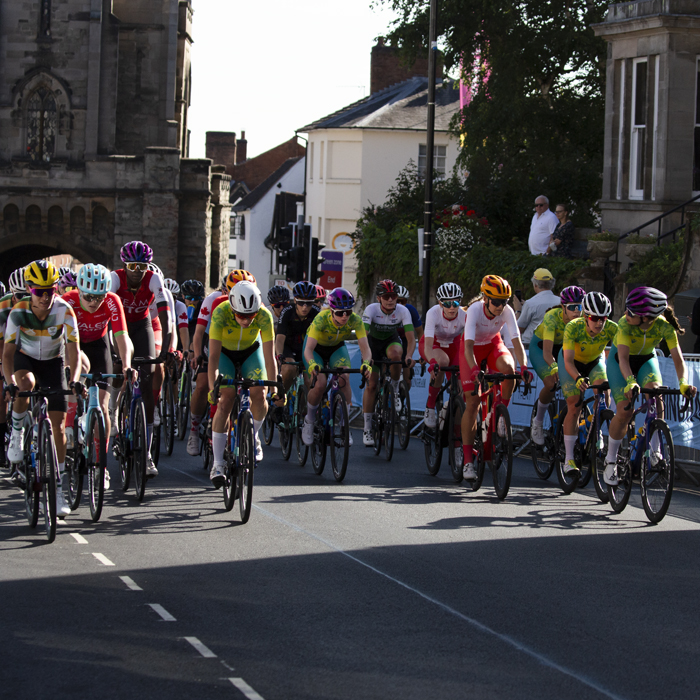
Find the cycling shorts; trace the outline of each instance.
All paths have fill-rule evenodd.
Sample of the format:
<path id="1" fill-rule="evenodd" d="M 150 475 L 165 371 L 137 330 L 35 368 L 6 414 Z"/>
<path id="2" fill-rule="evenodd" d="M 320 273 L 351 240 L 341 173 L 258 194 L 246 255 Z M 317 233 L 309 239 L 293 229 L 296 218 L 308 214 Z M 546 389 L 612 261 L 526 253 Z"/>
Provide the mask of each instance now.
<path id="1" fill-rule="evenodd" d="M 113 373 L 113 365 L 110 346 L 107 335 L 94 341 L 81 343 L 81 349 L 87 357 L 90 363 L 90 373 L 96 373 L 109 374 Z M 97 383 L 101 389 L 107 389 L 109 386 L 109 380 L 104 380 Z"/>
<path id="2" fill-rule="evenodd" d="M 63 357 L 59 356 L 48 360 L 38 360 L 17 350 L 14 356 L 14 371 L 25 370 L 32 373 L 35 379 L 35 387 L 52 390 L 68 389 Z M 67 396 L 53 395 L 47 398 L 49 411 L 67 412 Z"/>
<path id="3" fill-rule="evenodd" d="M 630 355 L 629 360 L 631 370 L 641 388 L 652 382 L 663 384 L 658 360 L 655 353 L 644 355 Z M 617 348 L 612 346 L 606 364 L 607 375 L 615 403 L 623 402 L 626 383 L 620 368 Z"/>
<path id="4" fill-rule="evenodd" d="M 395 345 L 402 347 L 401 339 L 397 333 L 394 333 L 394 335 L 386 339 L 378 339 L 368 335 L 368 341 L 373 360 L 375 364 L 372 367 L 372 372 L 379 372 L 380 367 L 378 361 L 388 356 L 387 353 L 389 347 Z"/>
<path id="5" fill-rule="evenodd" d="M 134 347 L 134 358 L 150 358 L 155 357 L 155 342 L 153 330 L 150 317 L 138 321 L 127 323 L 128 332 Z M 153 365 L 143 365 L 140 367 L 142 376 L 147 377 L 153 372 Z"/>
<path id="6" fill-rule="evenodd" d="M 457 336 L 448 346 L 442 346 L 433 339 L 433 350 L 440 350 L 448 356 L 448 365 L 457 366 L 460 361 L 460 350 L 462 349 L 461 336 Z M 419 341 L 418 347 L 421 358 L 428 361 L 425 352 L 425 335 Z"/>
<path id="7" fill-rule="evenodd" d="M 313 352 L 314 361 L 323 367 L 327 366 L 331 368 L 342 367 L 351 368 L 349 354 L 345 342 L 330 346 L 324 346 L 317 344 Z M 308 363 L 304 356 L 304 364 L 308 370 Z M 305 348 L 308 336 L 306 336 L 304 342 L 304 348 Z"/>
<path id="8" fill-rule="evenodd" d="M 544 380 L 547 376 L 549 372 L 549 366 L 544 359 L 543 352 L 543 340 L 533 337 L 528 349 L 529 362 L 532 366 L 539 377 Z M 563 346 L 554 344 L 552 348 L 552 357 L 556 360 L 562 347 Z"/>
<path id="9" fill-rule="evenodd" d="M 486 363 L 486 368 L 492 372 L 498 372 L 497 361 L 500 356 L 507 356 L 512 366 L 512 357 L 510 352 L 502 341 L 500 334 L 498 334 L 487 344 L 473 346 L 477 367 L 482 367 L 482 363 Z M 470 370 L 467 364 L 464 351 L 464 337 L 460 336 L 460 345 L 459 362 L 462 387 L 463 391 L 471 393 L 474 389 L 475 382 L 463 379 L 469 376 Z"/>
<path id="10" fill-rule="evenodd" d="M 267 377 L 262 346 L 257 341 L 248 348 L 238 351 L 233 351 L 222 347 L 219 362 L 219 374 L 230 379 L 235 379 L 241 376 L 248 379 L 255 380 L 267 380 Z M 237 370 L 238 366 L 240 369 L 240 376 Z"/>
<path id="11" fill-rule="evenodd" d="M 607 381 L 607 375 L 602 353 L 599 357 L 586 364 L 574 359 L 574 364 L 580 375 L 589 379 L 591 384 Z M 581 393 L 576 386 L 576 379 L 579 377 L 571 377 L 567 371 L 564 363 L 563 350 L 558 353 L 558 370 L 560 383 L 563 394 L 566 398 L 577 396 Z"/>

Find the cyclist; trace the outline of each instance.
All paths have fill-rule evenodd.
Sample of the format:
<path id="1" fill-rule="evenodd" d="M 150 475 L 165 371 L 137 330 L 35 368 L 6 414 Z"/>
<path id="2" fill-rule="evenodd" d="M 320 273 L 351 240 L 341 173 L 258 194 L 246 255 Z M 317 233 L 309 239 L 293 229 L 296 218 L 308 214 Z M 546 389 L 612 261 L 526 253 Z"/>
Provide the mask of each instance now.
<path id="1" fill-rule="evenodd" d="M 476 454 L 473 448 L 477 412 L 480 402 L 480 395 L 472 395 L 481 364 L 485 361 L 491 371 L 507 374 L 515 373 L 513 356 L 517 359 L 524 382 L 529 385 L 533 378 L 527 367 L 527 361 L 514 311 L 507 303 L 512 294 L 511 287 L 508 281 L 496 275 L 487 275 L 482 280 L 479 298 L 467 308 L 460 355 L 460 373 L 466 407 L 461 425 L 464 459 L 463 475 L 466 481 L 478 478 L 474 462 Z M 507 406 L 514 388 L 513 379 L 502 384 L 502 402 Z M 505 326 L 513 345 L 513 355 L 509 352 L 499 333 Z M 503 428 L 500 420 L 497 429 L 500 435 Z"/>
<path id="2" fill-rule="evenodd" d="M 277 371 L 273 348 L 274 333 L 272 315 L 263 305 L 260 291 L 256 285 L 244 279 L 231 288 L 228 299 L 229 303 L 219 305 L 213 314 L 210 330 L 208 379 L 210 391 L 209 400 L 213 404 L 212 395 L 217 376 L 221 375 L 231 379 L 237 378 L 236 364 L 240 365 L 241 377 L 256 380 L 265 380 L 271 377 L 276 378 Z M 229 418 L 237 391 L 235 387 L 221 387 L 216 411 L 212 424 L 212 440 L 213 464 L 210 474 L 211 481 L 218 489 L 224 482 L 223 460 Z M 267 404 L 264 387 L 251 387 L 250 392 L 251 411 L 254 423 L 256 462 L 263 461 L 263 452 L 258 432 L 267 412 Z"/>
<path id="3" fill-rule="evenodd" d="M 415 347 L 415 335 L 411 315 L 406 307 L 398 304 L 397 284 L 386 278 L 378 283 L 375 290 L 378 301 L 367 306 L 362 317 L 367 335 L 372 356 L 375 360 L 370 378 L 363 394 L 363 405 L 364 421 L 363 442 L 364 446 L 373 446 L 372 425 L 380 368 L 380 360 L 385 357 L 392 361 L 401 361 L 405 355 L 405 365 L 410 368 L 414 363 L 412 358 Z M 395 399 L 395 408 L 398 413 L 401 409 L 401 400 L 399 396 L 399 383 L 401 376 L 401 366 L 393 365 L 389 368 Z M 406 335 L 407 345 L 405 353 L 398 332 L 398 327 L 402 327 Z"/>
<path id="4" fill-rule="evenodd" d="M 75 313 L 83 360 L 82 365 L 85 372 L 108 374 L 114 372 L 108 332 L 110 328 L 121 359 L 122 372 L 128 372 L 133 354 L 133 346 L 127 332 L 126 318 L 120 298 L 110 291 L 112 280 L 109 270 L 102 265 L 88 263 L 81 267 L 76 280 L 77 289 L 67 293 L 62 297 L 71 307 Z M 109 409 L 110 394 L 108 380 L 98 381 L 100 403 L 102 407 L 105 423 L 105 435 L 110 436 L 111 420 Z M 77 401 L 69 400 L 66 426 L 67 448 L 73 448 L 73 427 L 77 405 Z M 109 474 L 105 470 L 105 487 L 109 487 Z"/>
<path id="5" fill-rule="evenodd" d="M 364 324 L 361 317 L 352 311 L 356 301 L 352 294 L 346 289 L 340 287 L 332 290 L 328 295 L 329 308 L 319 312 L 309 327 L 303 346 L 303 356 L 309 377 L 316 375 L 315 387 L 309 390 L 307 400 L 307 412 L 302 432 L 303 443 L 310 446 L 313 442 L 313 425 L 326 385 L 326 376 L 317 372 L 325 365 L 332 367 L 350 367 L 350 360 L 345 341 L 351 338 L 354 330 L 360 348 L 362 360 L 361 370 L 367 377 L 371 370 L 370 362 L 372 357 L 367 338 Z M 352 400 L 352 391 L 346 377 L 340 377 L 339 384 L 347 402 L 349 410 Z M 350 433 L 350 445 L 353 438 Z"/>
<path id="6" fill-rule="evenodd" d="M 328 308 L 327 299 L 327 292 L 324 287 L 319 284 L 316 284 L 316 305 L 321 309 Z"/>
<path id="7" fill-rule="evenodd" d="M 146 243 L 139 241 L 132 241 L 125 244 L 120 251 L 120 256 L 125 265 L 123 269 L 112 271 L 112 291 L 120 297 L 124 308 L 128 332 L 134 347 L 134 356 L 139 357 L 155 357 L 155 338 L 149 310 L 150 305 L 155 301 L 163 335 L 163 347 L 168 349 L 170 341 L 170 313 L 167 298 L 164 291 L 162 278 L 148 268 L 153 258 L 153 251 Z M 158 472 L 151 458 L 150 451 L 153 429 L 154 413 L 153 372 L 152 365 L 142 365 L 141 370 L 141 387 L 147 422 L 147 433 L 149 449 L 147 471 L 147 476 L 152 477 L 157 476 Z M 158 360 L 165 359 L 162 355 Z"/>
<path id="8" fill-rule="evenodd" d="M 62 296 L 66 293 L 75 289 L 76 287 L 76 275 L 68 266 L 61 266 L 59 269 L 58 292 L 59 296 Z"/>
<path id="9" fill-rule="evenodd" d="M 268 290 L 267 297 L 269 303 L 269 307 L 273 315 L 274 329 L 276 333 L 281 315 L 284 309 L 290 305 L 291 301 L 291 297 L 289 289 L 285 286 L 275 285 Z"/>
<path id="10" fill-rule="evenodd" d="M 420 315 L 417 310 L 412 304 L 408 303 L 409 295 L 407 288 L 397 284 L 398 303 L 406 307 L 411 315 L 416 340 L 418 341 L 422 338 L 424 329 Z M 397 329 L 404 351 L 402 359 L 406 359 L 407 343 L 404 329 L 401 327 Z M 411 384 L 412 372 L 411 368 L 407 367 L 403 369 L 403 377 L 410 389 Z"/>
<path id="11" fill-rule="evenodd" d="M 604 481 L 614 486 L 617 482 L 616 464 L 619 448 L 633 413 L 633 407 L 625 408 L 640 385 L 646 388 L 656 388 L 663 383 L 655 349 L 665 339 L 671 354 L 682 394 L 691 398 L 696 395 L 697 389 L 688 383 L 686 366 L 678 342 L 678 335 L 684 333 L 668 303 L 666 295 L 655 288 L 643 286 L 631 291 L 627 296 L 625 314 L 618 322 L 618 329 L 606 363 L 607 377 L 618 409 L 610 424 L 607 456 L 605 462 Z M 658 445 L 652 445 L 652 460 L 658 460 Z"/>
<path id="12" fill-rule="evenodd" d="M 604 354 L 604 349 L 615 338 L 618 328 L 617 324 L 608 319 L 612 311 L 609 299 L 601 292 L 590 292 L 584 296 L 582 303 L 582 316 L 569 322 L 565 328 L 562 349 L 559 353 L 557 362 L 560 384 L 568 407 L 563 427 L 563 436 L 566 453 L 564 473 L 578 471 L 574 458 L 574 450 L 578 437 L 578 419 L 582 407 L 576 406 L 581 392 L 585 391 L 590 385 L 597 386 L 607 381 Z"/>
<path id="13" fill-rule="evenodd" d="M 203 301 L 205 297 L 205 292 L 204 285 L 198 280 L 189 279 L 184 281 L 181 286 L 181 290 L 185 305 L 188 321 L 188 331 L 190 340 L 190 344 L 184 348 L 190 352 L 192 340 L 194 336 L 198 315 Z"/>
<path id="14" fill-rule="evenodd" d="M 529 359 L 535 371 L 542 380 L 544 385 L 540 392 L 537 404 L 537 412 L 532 422 L 531 435 L 533 442 L 538 445 L 544 445 L 543 421 L 550 404 L 554 397 L 554 388 L 558 379 L 558 368 L 556 360 L 563 343 L 564 331 L 568 323 L 581 315 L 581 305 L 586 290 L 577 286 L 569 286 L 562 290 L 559 297 L 561 305 L 546 312 L 543 320 L 534 332 L 529 347 Z"/>
<path id="15" fill-rule="evenodd" d="M 426 315 L 425 332 L 419 342 L 419 351 L 422 358 L 430 364 L 429 370 L 431 377 L 424 416 L 424 422 L 427 428 L 435 428 L 437 424 L 435 405 L 443 381 L 444 373 L 436 370 L 437 366 L 454 366 L 459 364 L 461 345 L 461 337 L 464 331 L 466 316 L 466 312 L 461 306 L 462 291 L 458 284 L 448 282 L 441 285 L 436 292 L 438 304 L 429 309 Z"/>
<path id="16" fill-rule="evenodd" d="M 85 393 L 80 381 L 80 349 L 76 318 L 71 306 L 57 295 L 58 272 L 52 263 L 42 260 L 31 262 L 25 270 L 25 281 L 31 291 L 31 297 L 21 301 L 10 312 L 7 321 L 3 354 L 3 372 L 9 395 L 14 397 L 18 391 L 32 391 L 37 384 L 44 389 L 63 390 L 67 389 L 62 352 L 64 348 L 71 377 L 70 387 L 76 395 Z M 65 433 L 66 397 L 57 395 L 48 397 L 48 413 L 53 429 L 58 464 L 57 485 L 57 514 L 66 516 L 71 511 L 63 492 L 69 488 L 68 477 L 64 478 L 66 445 Z M 28 398 L 16 396 L 12 415 L 13 427 L 7 458 L 14 463 L 22 462 L 24 451 L 24 420 L 28 407 Z"/>
<path id="17" fill-rule="evenodd" d="M 188 349 L 190 344 L 189 327 L 189 323 L 187 307 L 181 299 L 181 287 L 173 278 L 166 278 L 164 281 L 166 289 L 170 291 L 173 297 L 175 311 L 174 316 L 176 320 L 177 342 L 177 347 L 184 352 Z"/>

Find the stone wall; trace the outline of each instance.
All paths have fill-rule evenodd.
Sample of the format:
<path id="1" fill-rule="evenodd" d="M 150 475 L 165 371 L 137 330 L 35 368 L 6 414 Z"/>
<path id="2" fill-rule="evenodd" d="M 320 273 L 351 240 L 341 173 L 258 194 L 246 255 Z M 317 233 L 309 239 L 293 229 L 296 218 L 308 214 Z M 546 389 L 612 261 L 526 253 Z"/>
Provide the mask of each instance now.
<path id="1" fill-rule="evenodd" d="M 208 285 L 211 277 L 211 266 L 212 254 L 211 241 L 212 211 L 210 186 L 211 178 L 211 159 L 184 159 L 181 163 L 180 183 L 181 193 L 179 212 L 179 232 L 180 244 L 178 248 L 178 280 L 197 279 Z"/>

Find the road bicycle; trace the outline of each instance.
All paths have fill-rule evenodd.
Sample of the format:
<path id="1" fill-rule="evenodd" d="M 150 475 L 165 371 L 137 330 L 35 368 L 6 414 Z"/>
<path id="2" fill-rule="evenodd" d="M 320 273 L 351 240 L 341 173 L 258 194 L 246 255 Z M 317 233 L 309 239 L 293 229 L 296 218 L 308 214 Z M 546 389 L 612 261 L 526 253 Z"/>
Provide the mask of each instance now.
<path id="1" fill-rule="evenodd" d="M 187 360 L 186 354 L 182 365 L 177 385 L 178 389 L 176 412 L 176 424 L 177 436 L 180 441 L 183 441 L 188 431 L 188 424 L 190 417 L 190 403 L 192 391 L 192 369 L 190 364 Z"/>
<path id="2" fill-rule="evenodd" d="M 153 435 L 151 447 L 151 455 L 155 466 L 159 463 L 160 451 L 163 446 L 166 455 L 171 456 L 173 448 L 175 433 L 175 410 L 174 383 L 171 375 L 172 367 L 176 359 L 176 353 L 169 352 L 167 357 L 163 380 L 156 407 L 161 422 L 153 427 Z"/>
<path id="3" fill-rule="evenodd" d="M 293 442 L 296 442 L 299 466 L 303 467 L 307 459 L 308 451 L 308 446 L 304 445 L 301 435 L 306 411 L 306 395 L 307 391 L 304 380 L 304 362 L 282 361 L 283 364 L 296 366 L 296 375 L 290 387 L 286 392 L 287 400 L 282 412 L 281 420 L 278 424 L 278 431 L 282 455 L 285 460 L 290 459 Z"/>
<path id="4" fill-rule="evenodd" d="M 327 447 L 330 446 L 332 471 L 337 482 L 342 482 L 346 474 L 350 443 L 350 428 L 347 402 L 340 388 L 340 377 L 345 374 L 361 373 L 361 369 L 354 369 L 343 367 L 331 368 L 325 367 L 318 370 L 320 374 L 330 375 L 327 381 L 325 390 L 316 413 L 313 430 L 313 442 L 311 446 L 311 454 L 312 466 L 315 474 L 319 475 L 323 472 L 325 464 Z M 311 389 L 315 386 L 317 375 L 313 376 L 311 384 Z M 364 375 L 359 389 L 364 389 L 365 381 Z"/>
<path id="5" fill-rule="evenodd" d="M 556 465 L 556 447 L 557 433 L 561 425 L 560 417 L 565 409 L 566 403 L 561 395 L 560 384 L 557 382 L 554 388 L 554 398 L 550 403 L 543 419 L 543 429 L 544 445 L 538 445 L 530 438 L 530 452 L 533 465 L 538 477 L 544 480 L 549 479 Z M 530 427 L 537 414 L 538 402 L 535 399 L 530 421 Z"/>
<path id="6" fill-rule="evenodd" d="M 671 501 L 675 476 L 675 450 L 670 430 L 665 420 L 659 416 L 663 414 L 663 395 L 682 395 L 679 390 L 663 386 L 650 389 L 642 388 L 636 393 L 626 409 L 632 408 L 640 392 L 648 397 L 635 409 L 628 425 L 627 433 L 618 453 L 617 466 L 618 485 L 607 485 L 610 504 L 615 513 L 621 513 L 629 501 L 633 479 L 639 479 L 642 503 L 646 515 L 651 523 L 658 523 L 664 518 Z M 646 413 L 643 425 L 635 433 L 635 417 L 641 413 Z M 689 410 L 691 400 L 686 396 L 680 411 L 681 415 Z"/>
<path id="7" fill-rule="evenodd" d="M 378 456 L 383 448 L 386 461 L 390 461 L 393 455 L 396 418 L 395 393 L 388 372 L 389 368 L 394 365 L 406 366 L 402 360 L 395 361 L 385 358 L 374 363 L 379 366 L 377 391 L 374 406 L 371 431 L 374 442 L 374 453 Z"/>
<path id="8" fill-rule="evenodd" d="M 66 451 L 65 465 L 69 488 L 69 503 L 71 510 L 76 510 L 80 504 L 83 487 L 83 477 L 87 476 L 89 502 L 92 521 L 97 522 L 101 515 L 103 505 L 108 439 L 106 432 L 104 415 L 99 400 L 99 388 L 98 383 L 108 379 L 123 379 L 123 374 L 111 374 L 93 373 L 80 375 L 84 378 L 88 394 L 87 402 L 83 397 L 78 397 L 76 414 L 73 429 L 74 447 Z"/>
<path id="9" fill-rule="evenodd" d="M 270 445 L 274 437 L 274 431 L 275 425 L 273 419 L 273 415 L 274 406 L 270 400 L 270 393 L 267 397 L 268 407 L 269 407 L 263 422 L 262 427 L 263 441 L 265 445 Z"/>

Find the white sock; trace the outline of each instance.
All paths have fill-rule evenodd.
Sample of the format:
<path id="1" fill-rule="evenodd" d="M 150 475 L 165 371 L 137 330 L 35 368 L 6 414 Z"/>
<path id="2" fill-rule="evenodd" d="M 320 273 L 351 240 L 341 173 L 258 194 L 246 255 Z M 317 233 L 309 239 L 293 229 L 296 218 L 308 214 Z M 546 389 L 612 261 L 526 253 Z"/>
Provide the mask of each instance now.
<path id="1" fill-rule="evenodd" d="M 200 423 L 200 418 L 191 413 L 191 432 L 195 433 L 198 432 L 198 428 Z"/>
<path id="2" fill-rule="evenodd" d="M 660 452 L 660 432 L 656 431 L 652 436 L 650 443 L 651 449 L 654 452 Z"/>
<path id="3" fill-rule="evenodd" d="M 400 380 L 393 380 L 392 378 L 391 383 L 392 387 L 395 393 L 398 393 L 399 389 L 399 384 Z"/>
<path id="4" fill-rule="evenodd" d="M 224 451 L 227 439 L 227 433 L 220 433 L 212 431 L 212 447 L 214 463 L 218 465 L 223 464 L 224 460 Z"/>
<path id="5" fill-rule="evenodd" d="M 256 434 L 258 433 L 260 428 L 262 425 L 263 421 L 259 421 L 255 419 L 254 420 L 254 430 Z"/>
<path id="6" fill-rule="evenodd" d="M 574 458 L 574 451 L 575 445 L 578 439 L 578 435 L 564 435 L 564 441 L 566 454 L 565 458 L 567 462 Z"/>
<path id="7" fill-rule="evenodd" d="M 373 412 L 371 413 L 365 413 L 363 414 L 364 418 L 364 430 L 369 432 L 372 428 L 372 422 Z"/>
<path id="8" fill-rule="evenodd" d="M 538 423 L 542 424 L 546 413 L 549 407 L 550 403 L 544 404 L 538 399 L 537 406 L 537 411 L 535 419 Z"/>
<path id="9" fill-rule="evenodd" d="M 314 422 L 319 405 L 315 405 L 307 404 L 307 410 L 306 421 L 310 423 Z"/>
<path id="10" fill-rule="evenodd" d="M 623 439 L 617 440 L 610 437 L 608 439 L 608 449 L 606 459 L 607 462 L 616 462 L 620 445 Z"/>
<path id="11" fill-rule="evenodd" d="M 152 423 L 147 425 L 148 450 L 148 451 L 150 455 L 151 450 L 153 435 L 153 425 Z"/>
<path id="12" fill-rule="evenodd" d="M 65 473 L 65 460 L 64 462 L 60 462 L 58 465 L 58 471 L 57 478 L 56 482 L 57 486 L 61 486 L 61 479 L 62 477 Z"/>
<path id="13" fill-rule="evenodd" d="M 13 410 L 12 413 L 12 429 L 19 431 L 23 427 L 23 423 L 24 419 L 27 414 L 27 410 L 21 413 L 19 413 Z"/>

